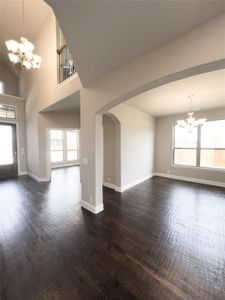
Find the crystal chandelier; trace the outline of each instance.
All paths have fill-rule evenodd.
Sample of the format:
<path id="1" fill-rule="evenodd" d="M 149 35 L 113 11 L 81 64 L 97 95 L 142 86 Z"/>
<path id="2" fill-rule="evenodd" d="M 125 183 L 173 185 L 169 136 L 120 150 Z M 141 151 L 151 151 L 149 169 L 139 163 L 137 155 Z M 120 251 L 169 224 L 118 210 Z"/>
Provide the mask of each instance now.
<path id="1" fill-rule="evenodd" d="M 8 56 L 10 61 L 14 64 L 20 63 L 22 67 L 26 70 L 28 70 L 32 69 L 37 70 L 40 68 L 41 62 L 42 61 L 41 57 L 35 54 L 33 54 L 34 46 L 30 41 L 23 37 L 20 38 L 20 43 L 14 40 L 10 40 L 5 42 L 8 52 L 9 50 Z M 23 0 L 22 1 L 22 15 L 23 29 L 24 27 L 24 4 Z"/>
<path id="2" fill-rule="evenodd" d="M 201 126 L 205 123 L 207 119 L 205 118 L 196 119 L 194 116 L 194 112 L 191 112 L 187 113 L 188 116 L 186 120 L 179 120 L 177 121 L 177 125 L 183 128 L 185 128 L 189 130 L 187 131 L 191 131 L 196 127 Z M 192 106 L 193 95 L 188 96 L 188 97 L 190 100 L 190 106 Z"/>

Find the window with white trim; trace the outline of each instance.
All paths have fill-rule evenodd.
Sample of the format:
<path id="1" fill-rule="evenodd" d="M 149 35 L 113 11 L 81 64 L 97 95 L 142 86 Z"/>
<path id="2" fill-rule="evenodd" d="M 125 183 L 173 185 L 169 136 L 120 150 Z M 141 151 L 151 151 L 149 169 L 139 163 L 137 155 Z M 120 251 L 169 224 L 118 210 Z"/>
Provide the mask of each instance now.
<path id="1" fill-rule="evenodd" d="M 4 94 L 4 82 L 0 81 L 0 94 Z"/>
<path id="2" fill-rule="evenodd" d="M 14 106 L 2 104 L 0 104 L 0 118 L 16 119 L 16 107 Z"/>
<path id="3" fill-rule="evenodd" d="M 51 129 L 50 132 L 50 139 L 51 161 L 52 165 L 65 164 L 70 164 L 74 162 L 78 162 L 79 160 L 79 130 L 71 129 Z"/>
<path id="4" fill-rule="evenodd" d="M 216 121 L 207 121 L 203 126 L 199 126 L 191 131 L 185 128 L 182 128 L 177 125 L 174 126 L 174 136 L 173 159 L 173 165 L 179 165 L 197 167 L 219 169 L 225 169 L 225 120 L 218 120 Z"/>

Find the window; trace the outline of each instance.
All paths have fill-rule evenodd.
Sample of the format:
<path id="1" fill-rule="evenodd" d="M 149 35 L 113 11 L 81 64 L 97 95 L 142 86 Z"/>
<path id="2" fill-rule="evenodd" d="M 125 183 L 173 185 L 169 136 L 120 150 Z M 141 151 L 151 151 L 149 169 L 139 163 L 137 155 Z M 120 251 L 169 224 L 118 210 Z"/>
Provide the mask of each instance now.
<path id="1" fill-rule="evenodd" d="M 57 44 L 58 64 L 58 82 L 60 83 L 62 82 L 71 76 L 76 73 L 76 71 L 72 57 L 68 46 L 62 32 L 59 27 L 59 25 L 57 25 Z"/>
<path id="2" fill-rule="evenodd" d="M 64 148 L 63 145 L 63 131 L 61 130 L 52 130 L 50 131 L 51 145 L 51 162 L 54 163 L 59 162 L 63 162 L 64 158 L 63 153 Z"/>
<path id="3" fill-rule="evenodd" d="M 175 165 L 179 165 L 212 168 L 225 169 L 225 120 L 220 120 L 218 121 L 207 121 L 204 125 L 194 129 L 190 132 L 186 129 L 175 125 L 174 130 L 174 139 L 173 162 Z"/>
<path id="4" fill-rule="evenodd" d="M 63 164 L 75 162 L 79 161 L 79 131 L 74 129 L 63 130 L 61 129 L 52 129 L 51 131 L 50 129 L 51 151 L 51 163 L 54 164 Z"/>
<path id="5" fill-rule="evenodd" d="M 4 82 L 0 81 L 0 94 L 4 94 Z"/>
<path id="6" fill-rule="evenodd" d="M 6 118 L 15 119 L 16 117 L 16 107 L 14 106 L 2 104 L 0 104 L 0 118 Z"/>
<path id="7" fill-rule="evenodd" d="M 225 120 L 220 120 L 222 121 L 214 121 L 206 122 L 206 124 L 202 127 L 201 132 L 201 142 L 200 165 L 201 167 L 216 168 L 221 168 L 225 169 Z"/>
<path id="8" fill-rule="evenodd" d="M 2 125 L 0 125 L 0 137 L 1 135 L 0 144 L 0 166 L 13 164 L 14 160 L 13 155 L 13 137 L 12 126 Z"/>
<path id="9" fill-rule="evenodd" d="M 174 159 L 174 164 L 195 166 L 196 165 L 196 161 L 197 155 L 196 157 L 197 147 L 197 129 L 195 128 L 191 133 L 186 129 L 184 129 L 178 126 L 175 126 L 175 138 Z"/>

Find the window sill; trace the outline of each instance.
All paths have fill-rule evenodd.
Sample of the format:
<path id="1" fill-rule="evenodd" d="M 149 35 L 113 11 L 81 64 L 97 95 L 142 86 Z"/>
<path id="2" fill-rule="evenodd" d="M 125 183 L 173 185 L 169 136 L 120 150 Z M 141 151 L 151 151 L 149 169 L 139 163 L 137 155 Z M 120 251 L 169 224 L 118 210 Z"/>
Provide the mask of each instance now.
<path id="1" fill-rule="evenodd" d="M 51 167 L 52 169 L 57 168 L 71 167 L 73 166 L 80 165 L 80 161 L 73 161 L 75 162 L 67 163 L 51 163 Z"/>
<path id="2" fill-rule="evenodd" d="M 225 173 L 225 169 L 213 168 L 202 167 L 192 166 L 182 165 L 178 165 L 172 164 L 171 167 L 179 168 L 192 169 L 200 171 L 207 171 L 212 172 Z"/>
<path id="3" fill-rule="evenodd" d="M 57 84 L 56 88 L 59 88 L 63 86 L 77 77 L 78 77 L 78 73 L 77 72 L 75 73 L 60 83 Z"/>

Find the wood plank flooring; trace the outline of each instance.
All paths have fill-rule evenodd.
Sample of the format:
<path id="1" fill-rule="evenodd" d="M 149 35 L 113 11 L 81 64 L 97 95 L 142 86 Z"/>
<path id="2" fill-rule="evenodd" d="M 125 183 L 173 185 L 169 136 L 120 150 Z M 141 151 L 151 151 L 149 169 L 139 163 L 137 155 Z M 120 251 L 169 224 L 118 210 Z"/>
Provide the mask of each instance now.
<path id="1" fill-rule="evenodd" d="M 11 180 L 0 182 L 0 300 L 98 300 L 110 299 L 114 300 L 135 299 L 171 300 L 182 299 L 209 300 L 225 300 L 225 189 L 189 183 L 157 177 L 146 181 L 121 194 L 104 188 L 104 212 L 94 215 L 80 208 L 79 166 L 65 169 L 54 170 L 52 183 L 38 183 L 26 176 Z"/>

